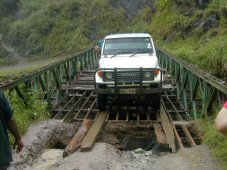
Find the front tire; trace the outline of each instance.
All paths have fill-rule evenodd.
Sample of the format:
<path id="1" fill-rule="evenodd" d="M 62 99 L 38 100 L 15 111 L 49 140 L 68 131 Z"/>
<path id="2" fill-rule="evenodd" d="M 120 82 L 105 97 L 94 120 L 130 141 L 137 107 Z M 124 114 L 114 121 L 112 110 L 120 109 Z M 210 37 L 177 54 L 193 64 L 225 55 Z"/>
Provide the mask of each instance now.
<path id="1" fill-rule="evenodd" d="M 97 94 L 97 108 L 101 111 L 102 111 L 106 110 L 107 100 L 107 96 L 103 94 L 99 94 L 98 96 Z"/>
<path id="2" fill-rule="evenodd" d="M 154 94 L 154 96 L 152 96 L 152 108 L 155 110 L 160 110 L 160 99 L 161 95 L 159 94 Z"/>
<path id="3" fill-rule="evenodd" d="M 159 110 L 160 108 L 160 96 L 162 95 L 158 94 L 150 94 L 145 96 L 146 104 L 147 106 L 151 106 L 154 110 Z"/>

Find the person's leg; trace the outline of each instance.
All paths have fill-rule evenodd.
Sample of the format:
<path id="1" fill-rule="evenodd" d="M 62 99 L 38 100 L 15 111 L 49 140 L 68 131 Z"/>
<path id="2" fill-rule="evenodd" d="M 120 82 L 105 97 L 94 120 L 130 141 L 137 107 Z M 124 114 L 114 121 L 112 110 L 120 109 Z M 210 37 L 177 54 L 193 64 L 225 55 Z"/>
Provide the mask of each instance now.
<path id="1" fill-rule="evenodd" d="M 11 165 L 7 164 L 9 165 L 0 165 L 0 170 L 7 170 L 7 168 Z"/>

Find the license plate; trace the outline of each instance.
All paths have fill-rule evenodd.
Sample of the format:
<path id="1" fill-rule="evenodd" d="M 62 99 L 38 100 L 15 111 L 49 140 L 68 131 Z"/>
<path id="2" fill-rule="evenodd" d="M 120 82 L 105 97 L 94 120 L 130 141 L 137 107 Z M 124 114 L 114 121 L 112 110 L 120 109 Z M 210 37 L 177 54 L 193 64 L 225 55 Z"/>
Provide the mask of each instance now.
<path id="1" fill-rule="evenodd" d="M 120 94 L 136 94 L 136 89 L 121 89 L 120 92 Z"/>

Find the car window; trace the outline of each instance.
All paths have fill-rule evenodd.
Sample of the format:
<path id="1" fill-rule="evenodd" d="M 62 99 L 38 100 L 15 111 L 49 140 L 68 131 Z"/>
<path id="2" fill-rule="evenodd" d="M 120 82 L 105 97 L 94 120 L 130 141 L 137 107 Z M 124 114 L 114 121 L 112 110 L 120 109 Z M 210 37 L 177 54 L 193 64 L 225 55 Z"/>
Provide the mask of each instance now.
<path id="1" fill-rule="evenodd" d="M 137 37 L 133 38 L 124 38 L 106 39 L 105 41 L 103 53 L 105 55 L 123 54 L 142 53 L 153 53 L 153 48 L 152 43 L 149 37 Z"/>

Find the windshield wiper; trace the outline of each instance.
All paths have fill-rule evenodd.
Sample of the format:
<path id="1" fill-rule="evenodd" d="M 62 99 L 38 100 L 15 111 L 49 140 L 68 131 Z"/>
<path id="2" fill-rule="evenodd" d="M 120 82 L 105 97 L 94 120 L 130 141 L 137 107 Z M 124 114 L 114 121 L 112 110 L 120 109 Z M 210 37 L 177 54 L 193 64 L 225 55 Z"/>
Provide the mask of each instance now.
<path id="1" fill-rule="evenodd" d="M 112 58 L 118 55 L 119 54 L 115 54 L 110 57 L 111 58 Z"/>
<path id="2" fill-rule="evenodd" d="M 118 52 L 110 57 L 111 58 L 112 58 L 118 55 L 123 54 L 127 54 L 131 52 L 127 51 L 118 51 Z"/>
<path id="3" fill-rule="evenodd" d="M 133 54 L 128 57 L 130 58 L 134 56 L 138 54 L 136 53 Z"/>

